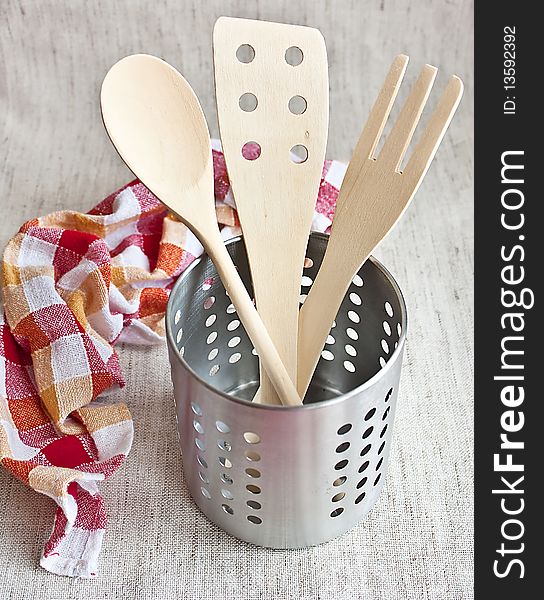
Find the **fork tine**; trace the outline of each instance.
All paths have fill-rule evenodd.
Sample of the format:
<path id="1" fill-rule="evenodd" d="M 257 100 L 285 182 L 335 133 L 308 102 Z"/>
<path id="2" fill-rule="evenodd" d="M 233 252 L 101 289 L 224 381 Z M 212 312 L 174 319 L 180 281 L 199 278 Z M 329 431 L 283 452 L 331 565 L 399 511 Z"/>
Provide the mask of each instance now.
<path id="1" fill-rule="evenodd" d="M 423 179 L 453 117 L 461 99 L 463 92 L 463 84 L 460 78 L 454 75 L 450 80 L 430 118 L 428 123 L 405 168 L 404 173 L 407 177 L 414 178 L 419 182 Z"/>
<path id="2" fill-rule="evenodd" d="M 395 100 L 407 67 L 409 57 L 405 55 L 401 54 L 396 56 L 391 65 L 383 85 L 375 102 L 355 148 L 353 157 L 359 157 L 359 160 L 371 158 L 378 143 Z"/>
<path id="3" fill-rule="evenodd" d="M 421 71 L 419 76 L 401 110 L 400 114 L 395 123 L 390 133 L 387 137 L 381 152 L 378 159 L 392 163 L 392 167 L 394 171 L 399 172 L 400 166 L 418 123 L 434 82 L 437 71 L 436 67 L 429 65 L 425 65 Z"/>

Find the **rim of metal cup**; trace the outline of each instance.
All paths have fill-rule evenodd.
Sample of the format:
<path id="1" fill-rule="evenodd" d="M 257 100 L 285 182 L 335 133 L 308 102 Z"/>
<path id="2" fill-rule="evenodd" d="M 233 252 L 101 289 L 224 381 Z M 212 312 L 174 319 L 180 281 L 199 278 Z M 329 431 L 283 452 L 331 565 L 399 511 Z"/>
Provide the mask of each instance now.
<path id="1" fill-rule="evenodd" d="M 397 346 L 391 355 L 385 366 L 381 368 L 371 377 L 358 386 L 345 393 L 323 401 L 293 406 L 276 405 L 255 403 L 229 394 L 211 385 L 197 374 L 190 365 L 180 354 L 175 343 L 171 325 L 170 314 L 173 309 L 172 302 L 177 288 L 182 286 L 184 280 L 194 268 L 204 260 L 209 259 L 208 255 L 204 252 L 201 256 L 195 259 L 180 276 L 171 290 L 165 313 L 167 343 L 175 354 L 176 358 L 182 365 L 199 383 L 216 394 L 221 396 L 228 401 L 252 407 L 261 410 L 293 411 L 298 410 L 316 410 L 320 408 L 342 402 L 374 385 L 389 369 L 396 361 L 397 356 L 403 350 L 408 324 L 406 302 L 403 294 L 396 280 L 383 264 L 371 255 L 368 260 L 384 275 L 398 296 L 401 310 L 401 319 L 402 329 Z M 242 236 L 238 236 L 225 241 L 226 246 L 242 241 Z M 311 236 L 326 239 L 330 237 L 326 234 L 312 231 Z"/>

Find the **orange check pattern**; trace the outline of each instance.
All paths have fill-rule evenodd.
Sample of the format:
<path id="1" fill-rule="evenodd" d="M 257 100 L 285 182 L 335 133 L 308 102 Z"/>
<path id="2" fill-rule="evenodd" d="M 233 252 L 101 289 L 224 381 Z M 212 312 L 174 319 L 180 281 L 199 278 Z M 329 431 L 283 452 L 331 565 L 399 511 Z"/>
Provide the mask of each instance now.
<path id="1" fill-rule="evenodd" d="M 103 392 L 124 383 L 114 345 L 119 342 L 134 344 L 162 343 L 164 339 L 164 314 L 170 289 L 181 272 L 204 250 L 186 226 L 169 216 L 164 206 L 137 180 L 106 198 L 86 215 L 65 210 L 26 222 L 7 245 L 2 261 L 2 287 L 4 310 L 0 310 L 0 460 L 2 465 L 31 488 L 52 498 L 58 504 L 55 522 L 41 559 L 41 566 L 55 573 L 89 578 L 96 574 L 97 560 L 106 524 L 104 504 L 97 483 L 115 472 L 131 449 L 134 428 L 127 405 L 108 402 Z M 241 233 L 223 157 L 218 142 L 213 141 L 216 211 L 222 235 L 226 239 Z M 335 201 L 346 166 L 326 161 L 312 229 L 325 232 L 331 224 Z"/>

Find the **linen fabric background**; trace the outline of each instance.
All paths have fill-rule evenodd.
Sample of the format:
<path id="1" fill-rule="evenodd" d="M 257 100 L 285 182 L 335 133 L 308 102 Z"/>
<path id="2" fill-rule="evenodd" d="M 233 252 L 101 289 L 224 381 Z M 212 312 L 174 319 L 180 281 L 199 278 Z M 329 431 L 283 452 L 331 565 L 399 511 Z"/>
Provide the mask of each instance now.
<path id="1" fill-rule="evenodd" d="M 134 446 L 123 467 L 101 487 L 110 516 L 97 579 L 91 581 L 63 579 L 39 568 L 38 561 L 54 508 L 52 500 L 34 493 L 6 472 L 0 472 L 3 511 L 0 515 L 0 598 L 176 598 L 351 599 L 362 598 L 412 599 L 471 598 L 473 581 L 472 424 L 472 268 L 472 1 L 439 2 L 392 0 L 221 1 L 75 0 L 3 0 L 0 7 L 0 125 L 3 143 L 0 149 L 0 242 L 3 246 L 25 220 L 65 208 L 86 212 L 102 198 L 132 179 L 108 140 L 101 123 L 98 94 L 103 75 L 117 59 L 134 52 L 156 53 L 180 69 L 195 88 L 208 118 L 212 135 L 218 136 L 214 105 L 211 37 L 214 20 L 222 14 L 317 26 L 325 36 L 329 56 L 331 99 L 328 157 L 347 161 L 392 58 L 401 51 L 410 55 L 411 63 L 398 99 L 403 99 L 425 61 L 440 67 L 429 109 L 452 72 L 462 76 L 466 86 L 464 99 L 427 177 L 406 216 L 375 253 L 397 279 L 407 299 L 410 323 L 386 489 L 370 515 L 351 532 L 325 545 L 297 551 L 276 551 L 253 547 L 229 537 L 206 520 L 190 500 L 183 481 L 182 460 L 177 445 L 172 395 L 166 348 L 118 348 L 127 386 L 115 397 L 129 405 L 135 424 Z"/>

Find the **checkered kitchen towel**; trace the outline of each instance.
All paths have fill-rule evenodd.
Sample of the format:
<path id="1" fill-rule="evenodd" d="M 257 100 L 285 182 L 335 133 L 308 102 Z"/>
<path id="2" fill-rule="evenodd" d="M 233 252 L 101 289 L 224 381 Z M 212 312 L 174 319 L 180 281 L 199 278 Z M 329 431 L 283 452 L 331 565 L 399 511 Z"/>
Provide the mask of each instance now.
<path id="1" fill-rule="evenodd" d="M 65 210 L 26 222 L 6 246 L 2 266 L 3 312 L 0 305 L 0 459 L 4 467 L 33 489 L 52 498 L 58 506 L 52 533 L 44 549 L 40 564 L 49 571 L 67 576 L 94 577 L 106 522 L 104 505 L 97 483 L 115 472 L 130 450 L 133 434 L 132 420 L 127 405 L 108 402 L 106 390 L 124 384 L 114 346 L 118 341 L 140 345 L 164 342 L 164 313 L 170 289 L 179 275 L 204 249 L 184 225 L 169 217 L 163 205 L 137 180 L 106 198 L 86 215 Z M 241 233 L 219 143 L 213 140 L 216 211 L 224 240 Z M 345 164 L 326 161 L 312 229 L 325 232 L 330 225 Z"/>

